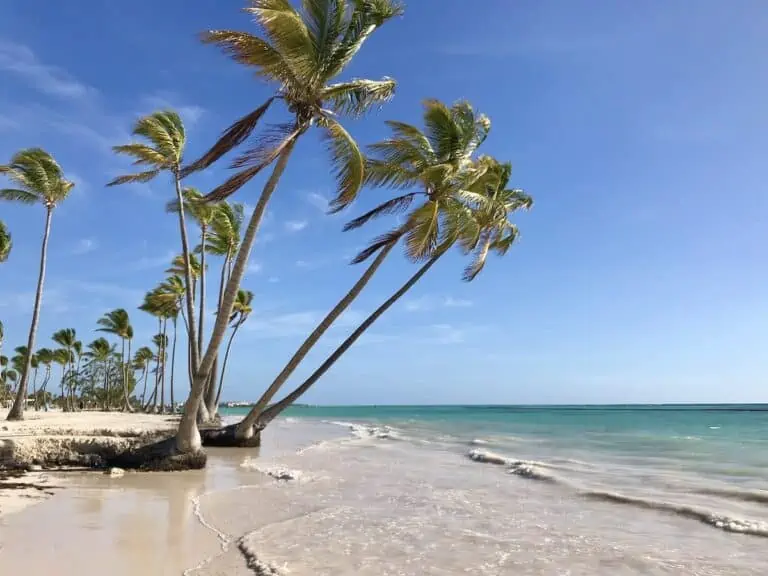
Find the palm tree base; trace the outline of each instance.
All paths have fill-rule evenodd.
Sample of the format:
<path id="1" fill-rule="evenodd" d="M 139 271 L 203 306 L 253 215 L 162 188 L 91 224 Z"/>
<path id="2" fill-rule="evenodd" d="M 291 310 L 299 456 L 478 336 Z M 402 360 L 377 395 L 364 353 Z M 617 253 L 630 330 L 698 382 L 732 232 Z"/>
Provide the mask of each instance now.
<path id="1" fill-rule="evenodd" d="M 238 434 L 237 431 L 239 424 L 234 424 L 219 428 L 215 428 L 201 429 L 200 432 L 203 445 L 210 447 L 231 447 L 244 448 L 259 447 L 261 444 L 260 430 L 255 430 L 253 434 L 249 437 L 245 438 Z"/>
<path id="2" fill-rule="evenodd" d="M 108 467 L 146 471 L 177 471 L 203 469 L 206 465 L 207 455 L 201 450 L 188 453 L 180 453 L 176 446 L 176 439 L 173 437 L 168 439 L 124 452 L 108 459 L 106 463 Z"/>

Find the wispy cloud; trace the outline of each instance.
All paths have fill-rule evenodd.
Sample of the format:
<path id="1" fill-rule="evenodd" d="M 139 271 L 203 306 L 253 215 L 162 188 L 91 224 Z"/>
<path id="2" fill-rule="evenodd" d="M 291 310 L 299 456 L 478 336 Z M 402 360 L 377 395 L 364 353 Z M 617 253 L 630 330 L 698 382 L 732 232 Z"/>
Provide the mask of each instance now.
<path id="1" fill-rule="evenodd" d="M 440 296 L 428 295 L 415 299 L 409 300 L 405 302 L 405 309 L 411 312 L 431 311 L 440 308 L 465 308 L 473 306 L 473 302 L 469 300 L 456 298 L 449 296 Z"/>
<path id="2" fill-rule="evenodd" d="M 325 315 L 326 311 L 314 310 L 268 315 L 264 314 L 247 322 L 243 328 L 260 338 L 277 338 L 301 336 L 308 334 L 320 321 Z M 358 325 L 364 317 L 360 311 L 349 309 L 333 324 L 332 329 L 343 328 Z"/>
<path id="3" fill-rule="evenodd" d="M 165 266 L 169 266 L 174 257 L 177 255 L 175 251 L 169 250 L 164 253 L 150 256 L 144 256 L 130 264 L 129 268 L 133 270 L 146 270 Z"/>
<path id="4" fill-rule="evenodd" d="M 6 41 L 0 41 L 0 69 L 9 72 L 16 74 L 24 78 L 37 89 L 45 93 L 60 97 L 74 99 L 82 99 L 97 94 L 96 89 L 79 81 L 62 68 L 42 63 L 31 49 L 25 45 Z"/>
<path id="5" fill-rule="evenodd" d="M 81 255 L 86 254 L 92 252 L 98 248 L 98 241 L 94 238 L 83 238 L 78 241 L 73 248 L 71 252 L 74 255 Z"/>
<path id="6" fill-rule="evenodd" d="M 325 214 L 328 211 L 330 202 L 330 198 L 329 198 L 323 194 L 316 192 L 309 192 L 306 197 L 307 202 Z"/>
<path id="7" fill-rule="evenodd" d="M 280 281 L 279 277 L 273 276 L 272 276 L 268 278 L 268 282 L 271 283 L 277 283 Z"/>
<path id="8" fill-rule="evenodd" d="M 293 220 L 287 221 L 284 225 L 286 231 L 291 232 L 298 232 L 306 228 L 308 224 L 307 220 Z"/>
<path id="9" fill-rule="evenodd" d="M 263 269 L 263 265 L 257 262 L 250 262 L 247 267 L 247 272 L 249 273 L 256 274 L 260 273 Z"/>
<path id="10" fill-rule="evenodd" d="M 197 123 L 205 113 L 205 109 L 197 105 L 185 103 L 175 93 L 166 91 L 159 91 L 152 94 L 146 95 L 142 98 L 142 114 L 146 114 L 163 109 L 172 109 L 178 112 L 185 124 L 192 126 Z"/>

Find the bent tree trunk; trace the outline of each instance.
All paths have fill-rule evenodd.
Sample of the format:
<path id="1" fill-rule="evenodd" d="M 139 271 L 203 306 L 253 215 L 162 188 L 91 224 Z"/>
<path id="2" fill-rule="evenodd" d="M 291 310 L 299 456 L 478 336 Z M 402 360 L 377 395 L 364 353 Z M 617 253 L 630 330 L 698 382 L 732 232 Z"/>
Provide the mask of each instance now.
<path id="1" fill-rule="evenodd" d="M 229 356 L 232 343 L 235 336 L 239 328 L 242 324 L 242 322 L 238 322 L 234 327 L 230 335 L 223 360 L 221 372 L 215 399 L 215 403 L 218 407 L 223 386 L 224 379 Z"/>
<path id="2" fill-rule="evenodd" d="M 177 318 L 175 315 L 173 318 L 173 338 L 171 360 L 170 387 L 170 395 L 171 413 L 175 413 L 174 386 L 175 357 L 176 351 L 177 329 Z"/>
<path id="3" fill-rule="evenodd" d="M 251 437 L 266 426 L 274 418 L 304 394 L 319 378 L 323 376 L 372 324 L 416 284 L 447 250 L 441 249 L 420 268 L 408 281 L 377 309 L 363 321 L 347 339 L 324 361 L 322 365 L 297 388 L 279 402 L 256 415 L 249 413 L 243 421 L 237 425 L 236 436 L 242 439 Z"/>
<path id="4" fill-rule="evenodd" d="M 194 377 L 190 394 L 186 402 L 176 438 L 177 449 L 181 452 L 192 452 L 200 450 L 202 443 L 197 423 L 197 414 L 214 359 L 225 335 L 228 322 L 240 283 L 244 275 L 252 246 L 264 215 L 268 203 L 287 165 L 288 160 L 300 133 L 299 131 L 287 141 L 280 152 L 274 169 L 263 190 L 252 215 L 247 228 L 222 300 L 222 305 L 218 311 L 212 334 L 205 356 L 200 363 L 195 365 Z"/>
<path id="5" fill-rule="evenodd" d="M 42 300 L 47 258 L 47 250 L 50 232 L 53 205 L 47 206 L 45 227 L 41 251 L 38 281 L 31 323 L 28 337 L 26 358 L 13 405 L 6 420 L 22 420 L 31 364 L 31 355 L 35 348 L 35 342 Z"/>
<path id="6" fill-rule="evenodd" d="M 206 391 L 205 402 L 211 418 L 215 419 L 217 415 L 219 402 L 222 386 L 222 379 L 220 378 L 217 386 L 218 365 L 219 357 L 218 352 L 214 360 L 209 380 L 209 384 Z M 221 267 L 219 289 L 217 303 L 217 310 L 221 308 L 224 291 L 227 279 L 227 272 L 230 268 L 231 254 L 231 250 L 228 249 Z M 231 345 L 232 337 L 231 335 L 227 347 L 227 352 Z"/>
<path id="7" fill-rule="evenodd" d="M 256 419 L 295 370 L 317 342 L 347 308 L 351 305 L 371 279 L 396 244 L 396 239 L 384 247 L 358 280 L 348 292 L 325 317 L 300 347 L 257 402 L 246 417 L 244 421 L 248 427 L 252 426 Z"/>

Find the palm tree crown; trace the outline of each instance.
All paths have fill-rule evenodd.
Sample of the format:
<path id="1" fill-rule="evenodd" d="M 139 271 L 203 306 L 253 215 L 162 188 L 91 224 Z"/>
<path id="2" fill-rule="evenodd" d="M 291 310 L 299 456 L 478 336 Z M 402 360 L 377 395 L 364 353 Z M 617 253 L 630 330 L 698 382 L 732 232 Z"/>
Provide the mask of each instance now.
<path id="1" fill-rule="evenodd" d="M 66 198 L 75 184 L 65 179 L 61 168 L 50 154 L 39 148 L 30 148 L 18 152 L 13 156 L 10 165 L 0 166 L 0 174 L 4 174 L 17 186 L 13 188 L 0 189 L 0 199 L 28 204 L 40 203 L 49 208 L 53 208 Z"/>
<path id="2" fill-rule="evenodd" d="M 202 35 L 203 42 L 217 45 L 236 62 L 254 69 L 257 76 L 278 86 L 276 94 L 259 107 L 230 126 L 215 145 L 205 155 L 182 171 L 183 175 L 206 167 L 246 140 L 274 100 L 282 100 L 294 117 L 294 122 L 277 125 L 234 161 L 233 168 L 244 168 L 207 196 L 213 200 L 226 198 L 273 161 L 295 139 L 313 125 L 321 126 L 333 160 L 338 183 L 338 195 L 331 205 L 338 210 L 352 202 L 362 184 L 365 160 L 357 145 L 336 118 L 343 116 L 358 116 L 390 99 L 395 91 L 395 81 L 386 77 L 378 81 L 361 79 L 331 83 L 340 75 L 375 29 L 403 11 L 399 3 L 389 0 L 302 0 L 302 10 L 297 10 L 289 0 L 251 0 L 251 6 L 245 9 L 256 19 L 259 35 L 229 30 L 211 30 Z"/>
<path id="3" fill-rule="evenodd" d="M 5 262 L 7 259 L 12 248 L 12 240 L 11 235 L 3 221 L 0 221 L 0 263 Z"/>

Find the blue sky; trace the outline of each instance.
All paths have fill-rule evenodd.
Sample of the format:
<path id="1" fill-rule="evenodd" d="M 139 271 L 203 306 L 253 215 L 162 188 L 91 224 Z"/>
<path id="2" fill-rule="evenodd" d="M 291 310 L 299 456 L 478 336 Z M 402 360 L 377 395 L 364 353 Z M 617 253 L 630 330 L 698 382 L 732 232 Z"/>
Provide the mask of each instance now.
<path id="1" fill-rule="evenodd" d="M 457 1 L 436 3 L 411 0 L 404 16 L 376 32 L 347 75 L 399 80 L 396 100 L 366 120 L 346 124 L 362 145 L 383 138 L 385 118 L 418 123 L 422 98 L 467 99 L 494 121 L 485 152 L 514 163 L 513 183 L 535 196 L 535 210 L 518 217 L 522 240 L 503 260 L 494 259 L 474 284 L 463 284 L 459 255 L 442 262 L 348 354 L 305 399 L 317 403 L 521 403 L 719 401 L 768 401 L 768 305 L 765 248 L 768 244 L 768 196 L 765 191 L 768 144 L 767 2 L 756 0 L 727 3 L 717 0 L 642 2 L 538 1 L 483 0 L 482 10 Z M 39 345 L 57 328 L 73 326 L 84 341 L 91 341 L 96 318 L 112 307 L 130 309 L 140 345 L 153 335 L 154 321 L 136 309 L 144 292 L 161 280 L 169 257 L 180 250 L 174 219 L 162 210 L 172 191 L 167 181 L 108 190 L 103 185 L 127 166 L 110 152 L 111 145 L 128 141 L 131 124 L 141 114 L 171 105 L 181 112 L 188 126 L 189 158 L 204 150 L 225 126 L 266 99 L 270 89 L 195 37 L 206 28 L 250 29 L 241 0 L 211 2 L 91 0 L 86 11 L 76 3 L 6 0 L 0 6 L 0 161 L 18 149 L 39 144 L 53 153 L 78 188 L 55 213 Z M 243 286 L 256 293 L 255 312 L 235 346 L 226 398 L 253 398 L 270 381 L 309 329 L 361 272 L 345 260 L 380 228 L 342 234 L 343 216 L 325 216 L 322 205 L 334 190 L 325 153 L 313 135 L 298 147 L 269 212 Z M 23 342 L 29 320 L 44 210 L 2 204 L 0 214 L 14 233 L 15 252 L 0 269 L 0 312 L 11 347 Z M 315 367 L 352 326 L 397 288 L 414 269 L 400 257 L 391 259 L 337 327 L 328 334 L 292 382 Z M 226 177 L 225 163 L 189 181 L 205 191 Z M 254 204 L 263 180 L 256 180 L 237 194 L 237 200 Z M 389 193 L 367 190 L 347 217 Z"/>

